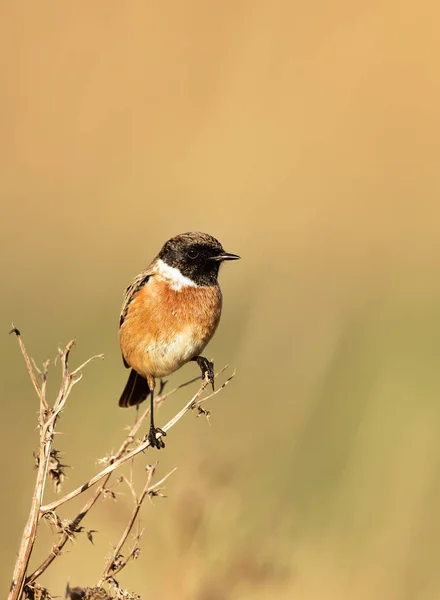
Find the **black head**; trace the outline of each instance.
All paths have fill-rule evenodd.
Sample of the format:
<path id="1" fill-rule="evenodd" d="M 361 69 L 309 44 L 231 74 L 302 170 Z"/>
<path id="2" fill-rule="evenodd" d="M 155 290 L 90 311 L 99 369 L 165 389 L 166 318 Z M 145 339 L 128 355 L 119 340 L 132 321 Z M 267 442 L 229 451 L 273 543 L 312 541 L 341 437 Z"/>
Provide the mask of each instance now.
<path id="1" fill-rule="evenodd" d="M 216 284 L 220 265 L 222 261 L 239 259 L 239 256 L 225 252 L 220 242 L 208 234 L 199 232 L 188 232 L 174 237 L 167 241 L 162 248 L 158 256 L 165 263 L 170 266 L 178 269 L 184 275 L 200 286 L 208 286 Z"/>

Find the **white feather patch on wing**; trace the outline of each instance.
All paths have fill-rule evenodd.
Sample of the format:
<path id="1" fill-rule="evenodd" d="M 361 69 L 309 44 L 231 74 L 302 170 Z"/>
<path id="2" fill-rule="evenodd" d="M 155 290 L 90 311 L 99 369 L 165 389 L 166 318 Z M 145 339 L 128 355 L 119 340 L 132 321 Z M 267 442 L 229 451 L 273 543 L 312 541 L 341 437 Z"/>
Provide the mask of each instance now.
<path id="1" fill-rule="evenodd" d="M 185 276 L 181 273 L 179 269 L 170 266 L 160 259 L 158 259 L 156 267 L 156 271 L 159 276 L 168 282 L 171 288 L 176 291 L 180 291 L 184 287 L 199 287 L 196 283 L 189 278 Z"/>

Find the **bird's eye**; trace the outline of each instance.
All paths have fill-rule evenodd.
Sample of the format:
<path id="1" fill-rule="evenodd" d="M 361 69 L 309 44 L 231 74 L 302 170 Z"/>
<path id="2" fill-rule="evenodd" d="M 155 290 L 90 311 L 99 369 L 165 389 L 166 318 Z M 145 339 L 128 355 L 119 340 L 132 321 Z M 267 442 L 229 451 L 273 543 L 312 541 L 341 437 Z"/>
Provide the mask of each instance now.
<path id="1" fill-rule="evenodd" d="M 198 258 L 197 257 L 199 253 L 196 248 L 191 248 L 189 249 L 188 250 L 188 256 L 192 259 Z"/>

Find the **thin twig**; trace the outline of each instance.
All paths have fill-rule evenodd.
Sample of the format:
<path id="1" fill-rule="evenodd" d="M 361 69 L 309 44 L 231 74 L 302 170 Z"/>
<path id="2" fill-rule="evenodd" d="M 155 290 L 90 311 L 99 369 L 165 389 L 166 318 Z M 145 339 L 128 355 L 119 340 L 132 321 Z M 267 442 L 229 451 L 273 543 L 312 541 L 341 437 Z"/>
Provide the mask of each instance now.
<path id="1" fill-rule="evenodd" d="M 110 473 L 135 456 L 145 450 L 151 445 L 147 438 L 144 442 L 131 451 L 117 459 L 100 472 L 91 478 L 85 483 L 59 499 L 43 506 L 39 509 L 42 514 L 52 511 L 89 489 Z M 199 389 L 187 403 L 162 429 L 165 433 L 174 426 L 185 414 L 189 410 L 196 404 L 198 399 L 207 386 L 204 381 Z M 234 375 L 232 375 L 222 386 L 217 392 L 213 392 L 210 396 L 213 396 L 226 386 Z M 162 433 L 157 433 L 157 438 L 161 437 Z"/>
<path id="2" fill-rule="evenodd" d="M 41 576 L 57 557 L 61 552 L 67 542 L 71 539 L 68 532 L 64 531 L 61 535 L 57 543 L 53 545 L 50 553 L 46 558 L 26 579 L 26 585 L 32 584 L 37 578 Z M 90 498 L 72 522 L 72 527 L 78 528 L 81 522 L 99 498 L 112 474 L 109 474 L 102 484 Z"/>
<path id="3" fill-rule="evenodd" d="M 28 370 L 29 375 L 35 390 L 40 400 L 43 404 L 46 410 L 50 409 L 49 408 L 45 399 L 42 394 L 30 359 L 21 336 L 21 332 L 12 323 L 12 328 L 9 334 L 15 334 L 25 361 L 26 366 Z"/>
<path id="4" fill-rule="evenodd" d="M 133 489 L 134 497 L 134 508 L 126 527 L 112 553 L 108 560 L 102 576 L 98 582 L 96 587 L 101 587 L 104 581 L 120 572 L 126 565 L 130 558 L 134 556 L 136 545 L 130 552 L 127 558 L 118 562 L 117 559 L 134 525 L 143 502 L 146 496 L 155 492 L 159 486 L 163 484 L 170 475 L 174 473 L 177 469 L 174 469 L 170 472 L 158 482 L 152 485 L 152 481 L 155 471 L 155 466 L 148 466 L 148 475 L 146 483 L 138 499 Z"/>
<path id="5" fill-rule="evenodd" d="M 104 354 L 98 354 L 91 357 L 85 361 L 78 367 L 73 371 L 70 374 L 71 377 L 74 377 L 81 372 L 84 368 L 86 366 L 90 363 L 96 359 L 104 359 Z"/>

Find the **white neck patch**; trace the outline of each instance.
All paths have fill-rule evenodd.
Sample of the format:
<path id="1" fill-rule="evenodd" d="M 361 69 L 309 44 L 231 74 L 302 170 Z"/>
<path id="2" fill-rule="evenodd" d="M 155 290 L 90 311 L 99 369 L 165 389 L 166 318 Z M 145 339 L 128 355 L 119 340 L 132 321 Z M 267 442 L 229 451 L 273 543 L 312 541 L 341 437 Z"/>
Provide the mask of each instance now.
<path id="1" fill-rule="evenodd" d="M 170 266 L 160 259 L 159 259 L 157 263 L 156 271 L 160 278 L 166 280 L 174 291 L 179 291 L 185 287 L 199 287 L 196 283 L 189 278 L 185 276 L 181 273 L 179 269 Z"/>

